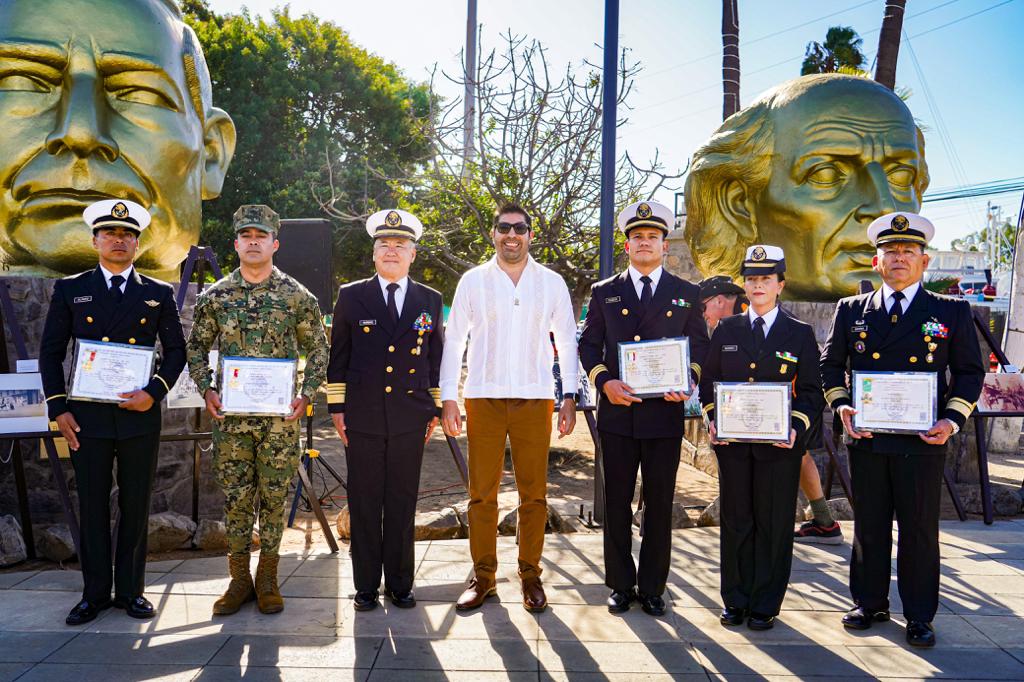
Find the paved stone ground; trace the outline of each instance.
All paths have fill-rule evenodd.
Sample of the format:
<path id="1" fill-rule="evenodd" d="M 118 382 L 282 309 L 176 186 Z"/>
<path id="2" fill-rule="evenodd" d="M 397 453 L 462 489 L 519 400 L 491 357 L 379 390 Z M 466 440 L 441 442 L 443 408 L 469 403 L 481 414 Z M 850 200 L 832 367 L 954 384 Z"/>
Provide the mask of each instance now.
<path id="1" fill-rule="evenodd" d="M 418 543 L 417 608 L 405 611 L 384 607 L 370 613 L 355 613 L 351 606 L 351 566 L 346 554 L 294 554 L 282 559 L 281 572 L 288 606 L 280 616 L 262 616 L 251 604 L 234 617 L 211 619 L 211 605 L 226 585 L 226 562 L 222 557 L 150 563 L 147 594 L 161 611 L 154 621 L 135 621 L 112 609 L 85 628 L 70 629 L 62 621 L 81 590 L 77 571 L 0 573 L 0 680 L 388 680 L 736 679 L 867 678 L 1024 679 L 1024 519 L 985 526 L 978 521 L 942 523 L 943 574 L 940 611 L 935 622 L 940 645 L 932 651 L 911 650 L 905 643 L 902 617 L 862 633 L 846 633 L 838 620 L 848 603 L 845 581 L 850 544 L 834 547 L 798 546 L 791 587 L 775 629 L 764 633 L 724 628 L 717 623 L 717 529 L 676 530 L 667 616 L 655 620 L 635 608 L 623 617 L 606 613 L 600 535 L 548 535 L 544 576 L 551 605 L 544 614 L 530 615 L 521 607 L 514 572 L 514 546 L 510 538 L 499 539 L 503 570 L 499 590 L 501 598 L 470 614 L 457 614 L 452 605 L 470 571 L 466 540 Z M 893 585 L 893 608 L 901 608 Z"/>

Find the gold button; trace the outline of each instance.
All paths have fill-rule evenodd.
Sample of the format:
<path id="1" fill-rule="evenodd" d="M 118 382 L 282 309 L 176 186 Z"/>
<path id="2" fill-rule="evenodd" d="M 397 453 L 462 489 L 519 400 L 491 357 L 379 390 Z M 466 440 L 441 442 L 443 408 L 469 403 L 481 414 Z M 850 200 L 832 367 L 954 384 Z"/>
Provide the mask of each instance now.
<path id="1" fill-rule="evenodd" d="M 411 354 L 416 355 L 418 354 L 418 348 L 412 348 L 410 351 Z"/>
<path id="2" fill-rule="evenodd" d="M 133 337 L 131 338 L 129 338 L 128 343 L 130 344 L 134 344 L 136 343 L 136 339 Z"/>
<path id="3" fill-rule="evenodd" d="M 409 374 L 415 374 L 416 371 L 415 368 L 411 368 L 409 371 Z"/>
<path id="4" fill-rule="evenodd" d="M 104 342 L 108 342 L 110 341 L 109 337 L 105 336 L 100 339 Z"/>
<path id="5" fill-rule="evenodd" d="M 874 352 L 872 355 L 872 358 L 877 360 L 878 359 L 880 358 L 880 354 L 878 352 Z"/>
<path id="6" fill-rule="evenodd" d="M 392 391 L 392 387 L 390 386 L 386 386 L 385 388 L 385 392 L 387 393 L 391 393 Z"/>
<path id="7" fill-rule="evenodd" d="M 862 339 L 867 338 L 867 333 L 865 332 L 860 332 L 859 337 Z"/>
<path id="8" fill-rule="evenodd" d="M 92 316 L 87 316 L 86 319 L 87 323 L 93 323 L 93 321 L 94 321 Z"/>
<path id="9" fill-rule="evenodd" d="M 628 311 L 629 312 L 627 308 L 624 308 L 621 310 L 621 314 L 625 316 L 626 315 L 628 315 Z"/>
<path id="10" fill-rule="evenodd" d="M 917 357 L 915 356 L 911 356 L 910 355 L 909 360 L 912 363 L 916 363 L 917 361 Z"/>
<path id="11" fill-rule="evenodd" d="M 634 341 L 638 341 L 637 342 L 641 340 L 641 338 L 639 335 L 635 335 L 634 337 Z"/>
<path id="12" fill-rule="evenodd" d="M 756 362 L 751 362 L 749 366 L 751 370 L 756 368 Z"/>
<path id="13" fill-rule="evenodd" d="M 923 339 L 925 343 L 931 342 L 931 336 L 927 335 L 923 337 Z"/>
<path id="14" fill-rule="evenodd" d="M 391 366 L 387 366 L 386 368 L 386 372 L 390 373 L 393 372 L 393 367 Z"/>
<path id="15" fill-rule="evenodd" d="M 146 319 L 145 317 L 140 319 L 140 324 L 144 325 L 145 323 L 146 325 L 147 317 Z"/>
<path id="16" fill-rule="evenodd" d="M 748 382 L 754 382 L 754 378 L 753 377 L 749 377 L 748 380 Z"/>
<path id="17" fill-rule="evenodd" d="M 364 326 L 363 329 L 364 333 L 369 333 L 370 331 L 370 327 L 368 326 Z"/>
<path id="18" fill-rule="evenodd" d="M 666 316 L 669 317 L 670 317 L 673 315 L 673 311 L 670 310 L 666 312 Z"/>
<path id="19" fill-rule="evenodd" d="M 422 337 L 423 336 L 425 332 L 423 330 L 419 330 L 418 335 L 418 336 Z"/>
<path id="20" fill-rule="evenodd" d="M 395 347 L 392 345 L 388 347 L 388 352 L 395 352 Z"/>

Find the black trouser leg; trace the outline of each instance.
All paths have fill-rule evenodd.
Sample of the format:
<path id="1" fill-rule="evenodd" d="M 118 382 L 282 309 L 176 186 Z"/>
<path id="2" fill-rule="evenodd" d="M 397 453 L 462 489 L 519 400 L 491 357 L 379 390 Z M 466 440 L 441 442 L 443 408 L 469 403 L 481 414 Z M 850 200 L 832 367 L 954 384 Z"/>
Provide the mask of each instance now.
<path id="1" fill-rule="evenodd" d="M 115 449 L 115 440 L 91 438 L 79 436 L 79 449 L 71 454 L 79 503 L 80 542 L 80 563 L 84 582 L 83 597 L 86 601 L 102 603 L 110 600 L 113 583 L 111 559 L 110 496 L 112 484 L 112 467 Z"/>
<path id="2" fill-rule="evenodd" d="M 350 515 L 351 548 L 354 582 L 357 591 L 377 591 L 380 585 L 382 566 L 382 513 L 384 501 L 387 441 L 384 437 L 361 434 L 348 431 L 349 444 L 346 450 L 348 473 L 348 504 Z"/>
<path id="3" fill-rule="evenodd" d="M 760 615 L 777 616 L 787 589 L 792 565 L 793 543 L 793 526 L 795 514 L 795 501 L 798 493 L 801 458 L 799 454 L 794 454 L 777 459 L 753 459 L 753 508 L 755 528 L 754 535 L 754 577 L 749 610 Z"/>
<path id="4" fill-rule="evenodd" d="M 891 474 L 896 492 L 894 502 L 896 519 L 899 527 L 897 561 L 898 587 L 906 620 L 932 622 L 937 611 L 940 576 L 939 521 L 944 459 L 944 453 L 932 455 L 889 456 Z"/>
<path id="5" fill-rule="evenodd" d="M 734 608 L 749 608 L 754 579 L 754 534 L 755 530 L 753 504 L 753 458 L 750 447 L 742 444 L 715 446 L 718 464 L 720 495 L 719 499 L 721 520 L 720 553 L 721 593 L 724 606 Z"/>
<path id="6" fill-rule="evenodd" d="M 130 600 L 142 595 L 144 591 L 149 518 L 152 486 L 157 464 L 159 445 L 159 432 L 133 438 L 116 440 L 115 455 L 117 462 L 118 497 L 120 514 L 115 560 L 115 597 Z"/>
<path id="7" fill-rule="evenodd" d="M 889 460 L 893 455 L 881 454 L 851 446 L 848 451 L 855 504 L 854 508 L 856 521 L 850 571 L 850 590 L 854 602 L 868 611 L 880 611 L 889 609 L 889 587 L 891 571 L 892 522 L 894 507 L 894 493 Z"/>
<path id="8" fill-rule="evenodd" d="M 637 579 L 638 591 L 646 595 L 659 596 L 664 592 L 670 568 L 672 537 L 672 514 L 677 472 L 680 458 L 681 438 L 640 439 L 640 463 L 643 486 L 644 510 L 643 518 L 644 530 L 640 552 Z"/>
<path id="9" fill-rule="evenodd" d="M 636 585 L 637 572 L 632 553 L 632 533 L 633 511 L 632 506 L 640 457 L 640 446 L 638 441 L 632 438 L 602 432 L 600 436 L 603 456 L 605 504 L 605 519 L 603 536 L 606 585 L 614 591 L 630 591 Z"/>
<path id="10" fill-rule="evenodd" d="M 396 593 L 401 593 L 412 588 L 415 571 L 415 516 L 424 446 L 425 422 L 424 429 L 390 437 L 387 441 L 385 487 L 383 506 L 383 567 L 386 587 Z"/>

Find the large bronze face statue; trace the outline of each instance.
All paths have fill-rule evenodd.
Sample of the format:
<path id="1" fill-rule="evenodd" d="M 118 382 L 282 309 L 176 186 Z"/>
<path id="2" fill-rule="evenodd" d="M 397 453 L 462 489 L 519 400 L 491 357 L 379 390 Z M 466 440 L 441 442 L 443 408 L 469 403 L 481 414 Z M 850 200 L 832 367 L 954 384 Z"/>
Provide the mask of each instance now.
<path id="1" fill-rule="evenodd" d="M 154 219 L 141 238 L 136 263 L 142 272 L 175 281 L 178 266 L 197 239 L 201 222 L 201 200 L 219 196 L 235 144 L 235 128 L 228 114 L 212 106 L 209 72 L 196 37 L 184 23 L 174 0 L 0 0 L 0 256 L 9 272 L 52 276 L 73 273 L 95 266 L 97 256 L 82 218 L 82 209 L 98 199 L 116 197 L 137 201 L 150 211 Z"/>
<path id="2" fill-rule="evenodd" d="M 737 276 L 745 248 L 756 243 L 779 245 L 787 252 L 787 298 L 795 300 L 832 300 L 856 293 L 859 280 L 875 278 L 870 262 L 875 252 L 866 237 L 866 227 L 879 215 L 897 211 L 917 211 L 929 181 L 924 155 L 924 139 L 905 103 L 891 91 L 867 78 L 828 74 L 802 77 L 785 83 L 761 96 L 755 103 L 726 120 L 707 143 L 697 150 L 685 188 L 687 215 L 685 235 L 697 267 L 706 275 L 728 273 Z"/>

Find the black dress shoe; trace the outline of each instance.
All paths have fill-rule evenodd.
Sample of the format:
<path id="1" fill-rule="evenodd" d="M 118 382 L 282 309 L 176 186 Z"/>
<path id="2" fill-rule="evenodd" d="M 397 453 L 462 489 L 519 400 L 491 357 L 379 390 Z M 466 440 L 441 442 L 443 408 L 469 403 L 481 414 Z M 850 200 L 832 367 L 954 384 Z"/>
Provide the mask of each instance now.
<path id="1" fill-rule="evenodd" d="M 638 598 L 643 611 L 649 615 L 657 617 L 665 615 L 665 603 L 661 596 L 648 595 L 640 593 Z"/>
<path id="2" fill-rule="evenodd" d="M 95 619 L 100 612 L 110 607 L 112 602 L 109 599 L 101 603 L 88 601 L 83 599 L 71 610 L 66 618 L 66 624 L 73 626 L 83 625 Z"/>
<path id="3" fill-rule="evenodd" d="M 848 629 L 861 630 L 865 630 L 870 628 L 874 622 L 887 622 L 890 618 L 889 611 L 885 610 L 881 611 L 868 611 L 863 608 L 858 606 L 850 610 L 843 616 L 842 621 L 843 625 Z"/>
<path id="4" fill-rule="evenodd" d="M 355 593 L 354 602 L 354 608 L 358 611 L 369 611 L 375 609 L 378 605 L 378 599 L 379 595 L 377 591 L 359 591 Z"/>
<path id="5" fill-rule="evenodd" d="M 772 629 L 774 626 L 775 616 L 751 613 L 747 622 L 748 629 L 760 631 Z"/>
<path id="6" fill-rule="evenodd" d="M 138 619 L 148 619 L 153 618 L 156 614 L 155 607 L 145 598 L 141 596 L 130 599 L 116 598 L 112 601 L 112 606 L 124 610 L 128 616 Z"/>
<path id="7" fill-rule="evenodd" d="M 416 601 L 412 589 L 399 592 L 396 592 L 386 588 L 385 594 L 397 608 L 411 608 L 416 605 Z"/>
<path id="8" fill-rule="evenodd" d="M 906 628 L 906 637 L 907 641 L 911 646 L 927 648 L 934 647 L 936 642 L 936 638 L 931 623 L 919 621 L 909 621 Z"/>
<path id="9" fill-rule="evenodd" d="M 738 626 L 743 624 L 745 616 L 745 610 L 741 608 L 725 606 L 720 615 L 720 624 L 727 626 Z"/>
<path id="10" fill-rule="evenodd" d="M 613 591 L 606 601 L 607 607 L 609 612 L 614 614 L 623 613 L 628 611 L 632 602 L 637 601 L 638 597 L 634 589 L 626 591 Z"/>

